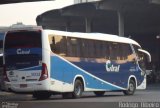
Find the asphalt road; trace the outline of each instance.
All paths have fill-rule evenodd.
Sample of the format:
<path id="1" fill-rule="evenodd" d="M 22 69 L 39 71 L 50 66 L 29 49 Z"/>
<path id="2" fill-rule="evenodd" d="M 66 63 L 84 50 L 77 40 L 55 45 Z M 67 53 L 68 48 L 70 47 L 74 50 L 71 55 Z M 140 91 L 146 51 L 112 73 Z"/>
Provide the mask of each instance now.
<path id="1" fill-rule="evenodd" d="M 0 93 L 0 99 L 1 103 L 0 108 L 5 108 L 2 104 L 12 105 L 13 103 L 13 106 L 17 104 L 18 104 L 18 106 L 13 108 L 67 108 L 91 108 L 89 107 L 96 108 L 119 108 L 160 108 L 160 90 L 158 89 L 154 90 L 148 90 L 136 91 L 134 95 L 132 96 L 124 96 L 122 92 L 106 92 L 104 96 L 102 97 L 97 97 L 91 92 L 84 92 L 82 98 L 78 99 L 62 99 L 62 96 L 60 95 L 55 95 L 50 98 L 51 99 L 43 100 L 37 100 L 33 98 L 32 99 L 32 95 L 16 94 L 3 92 Z M 150 106 L 145 106 L 148 105 L 152 105 L 150 104 L 155 105 L 154 107 Z M 130 106 L 125 106 L 125 105 L 129 105 Z"/>

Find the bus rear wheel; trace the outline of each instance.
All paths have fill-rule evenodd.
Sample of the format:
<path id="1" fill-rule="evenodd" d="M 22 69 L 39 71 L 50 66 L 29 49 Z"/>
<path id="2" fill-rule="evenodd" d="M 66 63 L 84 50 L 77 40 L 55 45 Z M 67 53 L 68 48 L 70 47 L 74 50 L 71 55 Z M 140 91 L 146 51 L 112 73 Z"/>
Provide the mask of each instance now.
<path id="1" fill-rule="evenodd" d="M 93 93 L 97 96 L 103 96 L 105 93 L 105 91 L 96 91 Z"/>
<path id="2" fill-rule="evenodd" d="M 124 90 L 123 93 L 126 95 L 133 95 L 136 89 L 136 84 L 134 80 L 130 80 L 129 84 L 128 87 L 129 85 L 128 90 Z"/>
<path id="3" fill-rule="evenodd" d="M 73 98 L 80 98 L 82 96 L 83 90 L 83 84 L 81 80 L 77 79 L 75 82 L 74 86 L 74 90 L 72 94 Z"/>
<path id="4" fill-rule="evenodd" d="M 35 98 L 41 100 L 50 98 L 52 94 L 48 92 L 42 91 L 38 91 L 40 92 L 34 92 L 33 94 L 33 98 Z"/>
<path id="5" fill-rule="evenodd" d="M 64 99 L 79 98 L 82 96 L 83 88 L 83 84 L 81 80 L 77 79 L 75 82 L 74 87 L 74 91 L 70 93 L 71 92 L 65 93 L 63 93 L 62 96 Z"/>

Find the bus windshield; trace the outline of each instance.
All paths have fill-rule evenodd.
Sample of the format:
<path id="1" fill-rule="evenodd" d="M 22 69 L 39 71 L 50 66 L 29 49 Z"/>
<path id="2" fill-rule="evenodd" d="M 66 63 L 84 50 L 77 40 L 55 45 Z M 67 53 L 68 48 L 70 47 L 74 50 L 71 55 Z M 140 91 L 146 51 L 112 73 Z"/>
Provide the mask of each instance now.
<path id="1" fill-rule="evenodd" d="M 39 61 L 42 60 L 42 51 L 41 46 L 42 48 L 41 41 L 41 32 L 39 31 L 15 31 L 13 32 L 9 32 L 6 34 L 4 50 L 5 54 L 5 63 L 8 68 L 16 69 L 20 69 L 29 67 L 38 65 Z"/>

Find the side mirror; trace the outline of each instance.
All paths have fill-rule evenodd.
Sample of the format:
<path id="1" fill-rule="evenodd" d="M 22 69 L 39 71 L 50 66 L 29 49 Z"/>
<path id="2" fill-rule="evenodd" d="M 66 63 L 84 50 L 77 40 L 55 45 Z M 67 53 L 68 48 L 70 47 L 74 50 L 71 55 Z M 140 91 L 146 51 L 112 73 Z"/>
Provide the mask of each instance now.
<path id="1" fill-rule="evenodd" d="M 147 58 L 148 62 L 151 62 L 151 56 L 149 52 L 141 49 L 139 49 L 137 50 L 147 55 Z"/>

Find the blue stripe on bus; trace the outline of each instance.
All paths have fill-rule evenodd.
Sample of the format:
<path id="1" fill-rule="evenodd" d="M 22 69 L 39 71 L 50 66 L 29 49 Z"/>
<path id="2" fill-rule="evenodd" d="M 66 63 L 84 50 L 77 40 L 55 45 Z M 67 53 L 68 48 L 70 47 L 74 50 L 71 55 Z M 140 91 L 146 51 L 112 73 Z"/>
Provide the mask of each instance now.
<path id="1" fill-rule="evenodd" d="M 115 85 L 109 84 L 109 83 L 105 81 L 105 82 L 97 78 L 95 77 L 97 76 L 92 75 L 88 72 L 87 72 L 84 70 L 79 68 L 68 62 L 57 56 L 51 56 L 51 78 L 53 78 L 60 81 L 71 84 L 73 83 L 73 80 L 76 75 L 82 75 L 84 77 L 87 89 L 88 88 L 97 89 L 114 90 L 121 90 L 123 89 L 119 89 L 122 87 L 118 87 Z M 56 66 L 55 64 L 56 62 Z"/>
<path id="2" fill-rule="evenodd" d="M 133 64 L 129 62 L 122 64 L 120 64 L 120 67 L 119 72 L 108 72 L 106 69 L 106 63 L 98 63 L 94 62 L 94 63 L 86 61 L 83 61 L 79 62 L 73 62 L 74 65 L 75 63 L 75 65 L 96 76 L 99 78 L 111 83 L 115 84 L 122 87 L 126 88 L 128 83 L 128 79 L 130 75 L 129 71 L 128 71 L 132 65 Z M 115 65 L 113 66 L 119 65 L 115 63 L 111 63 Z"/>
<path id="3" fill-rule="evenodd" d="M 143 81 L 145 76 L 141 75 L 141 71 L 138 66 L 138 65 L 133 62 L 125 60 L 127 61 L 122 60 L 124 61 L 123 62 L 117 61 L 118 62 L 112 61 L 111 62 L 111 66 L 112 64 L 115 68 L 115 66 L 119 66 L 119 70 L 118 72 L 112 71 L 114 72 L 110 72 L 106 70 L 106 63 L 104 62 L 99 62 L 95 60 L 94 59 L 94 63 L 93 60 L 85 59 L 79 59 L 81 60 L 76 61 L 78 60 L 72 60 L 72 63 L 86 71 L 89 72 L 95 76 L 106 81 L 119 86 L 125 88 L 127 88 L 128 84 L 128 79 L 131 75 L 136 76 L 138 84 L 137 82 L 138 87 Z"/>

